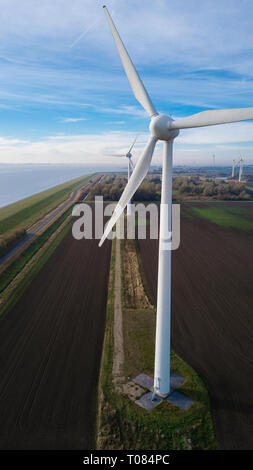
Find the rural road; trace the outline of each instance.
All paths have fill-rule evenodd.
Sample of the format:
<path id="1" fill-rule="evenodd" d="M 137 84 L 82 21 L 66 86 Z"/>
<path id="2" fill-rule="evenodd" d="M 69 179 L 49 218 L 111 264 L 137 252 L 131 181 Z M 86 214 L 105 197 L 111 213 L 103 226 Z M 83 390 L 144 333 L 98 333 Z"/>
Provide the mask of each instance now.
<path id="1" fill-rule="evenodd" d="M 37 223 L 35 227 L 30 229 L 25 237 L 16 244 L 7 254 L 0 258 L 0 265 L 7 260 L 13 256 L 21 247 L 25 245 L 28 240 L 29 240 L 41 230 L 48 225 L 50 221 L 54 219 L 57 215 L 64 211 L 75 199 L 76 196 L 78 192 L 83 186 L 83 184 L 81 187 L 74 191 L 68 199 L 58 207 L 51 212 L 40 222 Z M 85 198 L 87 197 L 86 195 Z"/>
<path id="2" fill-rule="evenodd" d="M 223 228 L 204 220 L 189 216 L 189 208 L 182 204 L 181 233 L 181 246 L 172 255 L 172 346 L 175 351 L 197 370 L 209 388 L 215 431 L 220 449 L 253 449 L 253 316 L 252 312 L 253 298 L 253 244 L 252 233 L 247 233 L 239 230 Z M 154 304 L 156 304 L 157 264 L 158 245 L 156 240 L 139 240 L 141 258 L 148 290 Z M 253 204 L 246 203 L 245 208 L 253 219 Z"/>
<path id="3" fill-rule="evenodd" d="M 75 240 L 70 232 L 55 251 L 12 310 L 0 322 L 0 449 L 95 449 L 95 436 L 97 401 L 97 388 L 105 325 L 108 278 L 110 262 L 111 242 L 107 240 L 101 249 L 97 240 Z"/>

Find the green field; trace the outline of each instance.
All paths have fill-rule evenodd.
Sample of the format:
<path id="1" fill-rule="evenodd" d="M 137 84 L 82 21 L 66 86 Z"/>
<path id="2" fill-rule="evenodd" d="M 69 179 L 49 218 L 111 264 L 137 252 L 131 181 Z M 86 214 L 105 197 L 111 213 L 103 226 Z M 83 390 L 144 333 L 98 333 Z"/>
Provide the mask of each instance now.
<path id="1" fill-rule="evenodd" d="M 20 227 L 25 227 L 29 224 L 42 216 L 61 202 L 73 191 L 79 188 L 81 185 L 86 183 L 94 175 L 85 175 L 49 189 L 0 209 L 0 235 Z"/>
<path id="2" fill-rule="evenodd" d="M 251 212 L 245 207 L 240 207 L 239 201 L 234 207 L 230 205 L 224 206 L 225 205 L 220 206 L 220 205 L 204 207 L 191 207 L 191 209 L 195 214 L 212 222 L 220 226 L 228 228 L 234 228 L 242 230 L 247 231 L 253 230 L 253 223 L 252 210 Z"/>

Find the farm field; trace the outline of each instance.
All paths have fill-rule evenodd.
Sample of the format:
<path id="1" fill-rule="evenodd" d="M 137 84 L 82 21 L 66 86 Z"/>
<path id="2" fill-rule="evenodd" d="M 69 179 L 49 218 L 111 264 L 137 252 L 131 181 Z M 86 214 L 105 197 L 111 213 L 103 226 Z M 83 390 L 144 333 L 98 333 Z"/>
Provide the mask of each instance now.
<path id="1" fill-rule="evenodd" d="M 235 228 L 246 231 L 252 231 L 253 227 L 252 206 L 247 204 L 239 203 L 239 206 L 235 203 L 219 203 L 215 205 L 203 204 L 201 206 L 197 206 L 191 207 L 195 214 L 223 227 L 231 228 Z"/>
<path id="2" fill-rule="evenodd" d="M 108 278 L 110 262 L 111 242 L 107 241 L 102 248 L 98 248 L 98 240 L 88 240 L 76 241 L 69 232 L 14 307 L 0 322 L 0 362 L 1 366 L 0 385 L 0 449 L 92 449 L 95 445 L 95 436 L 98 374 L 104 334 Z"/>
<path id="3" fill-rule="evenodd" d="M 216 211 L 217 204 L 189 204 L 181 205 L 181 246 L 172 254 L 172 348 L 199 373 L 209 389 L 215 430 L 218 444 L 221 449 L 253 449 L 253 400 L 252 396 L 253 382 L 253 317 L 252 313 L 253 297 L 252 283 L 253 279 L 253 245 L 252 230 L 249 226 L 253 219 L 253 203 L 219 203 L 219 207 L 231 222 L 226 226 L 220 226 L 221 214 Z M 157 261 L 158 245 L 157 240 L 138 240 L 140 255 L 146 288 L 153 303 L 156 304 Z M 204 211 L 199 213 L 193 207 Z"/>

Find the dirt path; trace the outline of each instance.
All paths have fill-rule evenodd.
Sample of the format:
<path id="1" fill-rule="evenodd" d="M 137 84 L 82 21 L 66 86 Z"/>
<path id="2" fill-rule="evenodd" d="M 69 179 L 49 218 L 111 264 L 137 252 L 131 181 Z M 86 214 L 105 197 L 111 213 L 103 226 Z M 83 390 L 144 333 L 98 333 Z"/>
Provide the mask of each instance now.
<path id="1" fill-rule="evenodd" d="M 124 380 L 123 372 L 124 360 L 123 333 L 122 301 L 121 290 L 121 263 L 120 244 L 120 240 L 116 239 L 115 266 L 114 298 L 114 342 L 113 365 L 112 373 L 113 375 L 113 383 L 116 391 L 121 393 Z"/>
<path id="2" fill-rule="evenodd" d="M 139 270 L 139 265 L 136 250 L 135 244 L 135 240 L 128 240 L 126 239 L 122 241 L 123 244 L 122 249 L 123 253 L 124 275 L 124 286 L 125 304 L 126 308 L 141 309 L 152 308 L 143 287 L 142 280 Z"/>

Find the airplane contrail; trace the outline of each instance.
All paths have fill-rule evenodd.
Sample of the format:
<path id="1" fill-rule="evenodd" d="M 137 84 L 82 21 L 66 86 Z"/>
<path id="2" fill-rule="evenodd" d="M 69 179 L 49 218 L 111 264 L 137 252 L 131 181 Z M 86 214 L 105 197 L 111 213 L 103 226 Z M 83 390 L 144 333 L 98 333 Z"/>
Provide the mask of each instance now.
<path id="1" fill-rule="evenodd" d="M 99 19 L 97 19 L 97 20 L 87 27 L 75 41 L 70 45 L 69 49 L 72 49 L 82 38 L 96 26 L 99 21 Z"/>

